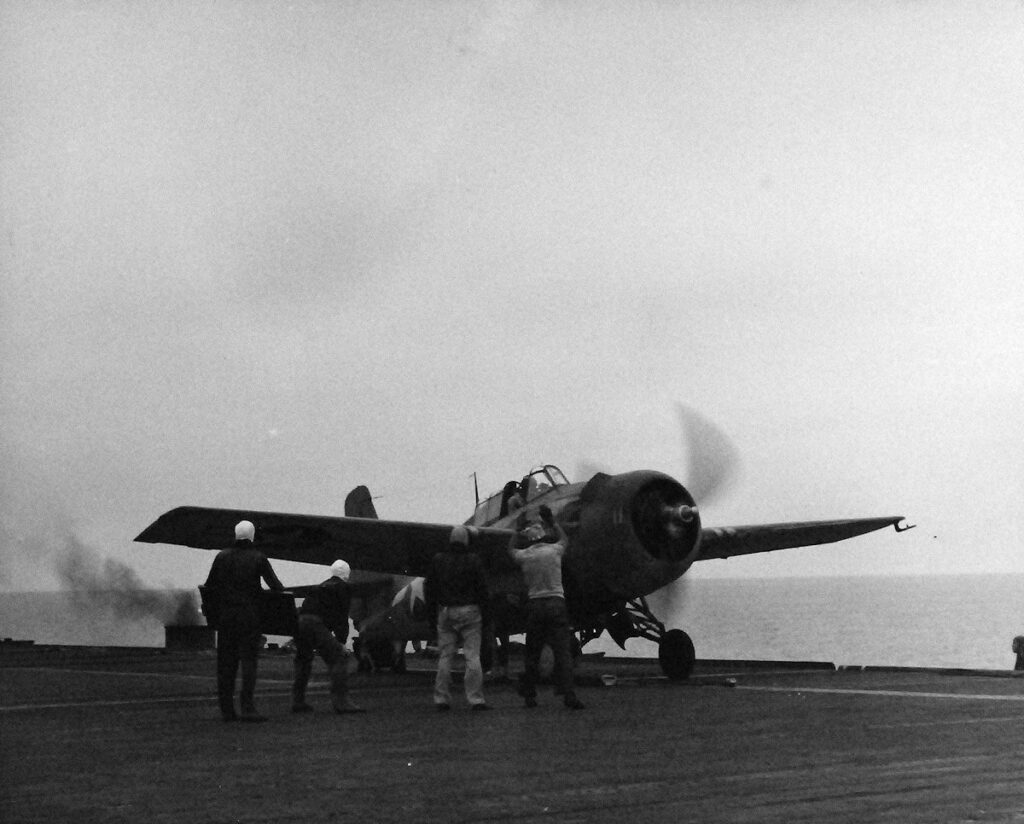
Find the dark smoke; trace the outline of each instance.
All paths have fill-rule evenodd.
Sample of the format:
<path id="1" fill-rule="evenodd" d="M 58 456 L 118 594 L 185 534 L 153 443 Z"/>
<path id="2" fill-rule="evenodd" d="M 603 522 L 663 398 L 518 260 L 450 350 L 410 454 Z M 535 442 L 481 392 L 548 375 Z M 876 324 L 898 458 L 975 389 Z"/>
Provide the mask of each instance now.
<path id="1" fill-rule="evenodd" d="M 194 625 L 200 623 L 196 597 L 189 591 L 165 591 L 146 588 L 136 573 L 127 564 L 100 555 L 71 535 L 67 540 L 65 551 L 58 556 L 56 567 L 61 581 L 71 595 L 76 608 L 83 613 L 105 613 L 133 622 L 154 617 L 165 625 Z"/>

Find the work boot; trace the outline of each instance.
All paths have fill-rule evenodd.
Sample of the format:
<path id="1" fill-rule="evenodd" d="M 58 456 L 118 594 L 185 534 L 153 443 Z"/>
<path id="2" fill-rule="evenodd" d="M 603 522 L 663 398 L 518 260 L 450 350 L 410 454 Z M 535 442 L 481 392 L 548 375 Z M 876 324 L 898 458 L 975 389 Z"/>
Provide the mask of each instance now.
<path id="1" fill-rule="evenodd" d="M 257 712 L 254 703 L 254 699 L 257 671 L 257 659 L 243 659 L 241 663 L 240 720 L 244 722 L 259 723 L 267 721 L 267 717 Z"/>
<path id="2" fill-rule="evenodd" d="M 219 662 L 217 675 L 218 703 L 222 718 L 225 722 L 237 720 L 237 715 L 234 702 L 235 682 L 235 671 Z"/>
<path id="3" fill-rule="evenodd" d="M 537 707 L 536 690 L 534 686 L 528 684 L 524 678 L 521 676 L 516 690 L 518 695 L 524 698 L 526 708 L 531 709 Z"/>
<path id="4" fill-rule="evenodd" d="M 294 677 L 292 689 L 292 713 L 303 713 L 312 712 L 313 708 L 306 703 L 305 696 L 306 690 L 312 669 L 312 661 L 307 661 L 296 657 L 294 664 Z"/>
<path id="5" fill-rule="evenodd" d="M 238 719 L 243 722 L 254 723 L 260 723 L 265 722 L 269 719 L 267 717 L 257 712 L 254 706 L 247 707 L 243 707 Z"/>
<path id="6" fill-rule="evenodd" d="M 305 701 L 305 690 L 304 687 L 301 689 L 293 689 L 291 713 L 309 713 L 314 711 L 314 708 Z"/>
<path id="7" fill-rule="evenodd" d="M 309 713 L 314 711 L 314 708 L 305 701 L 305 684 L 300 686 L 294 685 L 292 693 L 292 702 L 291 713 Z"/>
<path id="8" fill-rule="evenodd" d="M 576 696 L 573 692 L 570 692 L 565 695 L 564 704 L 566 708 L 573 710 L 580 710 L 585 708 L 585 706 Z"/>
<path id="9" fill-rule="evenodd" d="M 226 696 L 222 695 L 218 697 L 218 702 L 222 719 L 225 723 L 238 720 L 238 715 L 235 710 L 233 696 L 229 695 Z"/>
<path id="10" fill-rule="evenodd" d="M 352 702 L 347 696 L 342 696 L 331 699 L 335 713 L 340 714 L 346 714 L 363 713 L 365 710 Z"/>
<path id="11" fill-rule="evenodd" d="M 334 711 L 339 714 L 361 713 L 365 711 L 348 698 L 347 673 L 347 659 L 342 656 L 333 662 L 330 669 L 331 685 L 331 698 Z"/>
<path id="12" fill-rule="evenodd" d="M 261 720 L 267 720 L 255 711 L 254 700 L 257 672 L 257 659 L 243 659 L 241 662 L 241 678 L 240 701 L 242 720 L 254 720 L 254 716 Z"/>

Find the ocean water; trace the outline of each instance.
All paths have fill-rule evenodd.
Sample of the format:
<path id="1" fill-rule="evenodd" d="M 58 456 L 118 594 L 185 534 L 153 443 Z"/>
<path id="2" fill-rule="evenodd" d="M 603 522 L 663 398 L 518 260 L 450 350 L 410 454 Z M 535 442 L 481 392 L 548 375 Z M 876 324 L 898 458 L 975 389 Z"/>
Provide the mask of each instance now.
<path id="1" fill-rule="evenodd" d="M 828 661 L 840 665 L 876 665 L 1013 669 L 1016 657 L 1012 650 L 1013 637 L 1024 634 L 1024 574 L 992 575 L 702 580 L 685 580 L 681 610 L 665 624 L 683 629 L 692 636 L 699 658 L 732 658 L 798 661 Z M 635 655 L 656 654 L 655 644 L 635 639 L 626 645 Z M 652 609 L 658 614 L 658 594 L 650 598 Z"/>
<path id="2" fill-rule="evenodd" d="M 698 657 L 799 661 L 829 661 L 839 665 L 881 665 L 1012 669 L 1016 658 L 1012 651 L 1012 638 L 1024 634 L 1024 574 L 1003 575 L 762 579 L 686 579 L 678 614 L 665 618 L 665 602 L 658 594 L 650 598 L 651 607 L 668 626 L 685 629 L 694 640 Z M 196 616 L 193 593 L 177 591 L 124 599 L 112 593 L 87 598 L 68 592 L 0 593 L 0 638 L 30 639 L 41 644 L 163 646 L 163 625 L 186 603 L 184 611 Z M 656 645 L 636 638 L 627 643 L 626 655 L 656 655 Z M 623 654 L 606 636 L 587 646 L 586 650 Z"/>

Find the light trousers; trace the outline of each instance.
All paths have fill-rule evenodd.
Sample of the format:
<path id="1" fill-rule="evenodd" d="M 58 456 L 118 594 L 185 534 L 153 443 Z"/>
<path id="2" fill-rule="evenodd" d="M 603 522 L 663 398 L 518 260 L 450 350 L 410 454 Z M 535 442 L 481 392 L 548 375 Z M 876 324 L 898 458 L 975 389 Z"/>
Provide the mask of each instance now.
<path id="1" fill-rule="evenodd" d="M 483 673 L 480 658 L 482 631 L 482 620 L 480 608 L 475 605 L 463 606 L 441 606 L 438 610 L 438 642 L 439 656 L 434 688 L 434 704 L 451 704 L 451 676 L 452 666 L 458 647 L 462 646 L 465 661 L 464 686 L 467 700 L 471 705 L 484 704 L 483 685 Z"/>

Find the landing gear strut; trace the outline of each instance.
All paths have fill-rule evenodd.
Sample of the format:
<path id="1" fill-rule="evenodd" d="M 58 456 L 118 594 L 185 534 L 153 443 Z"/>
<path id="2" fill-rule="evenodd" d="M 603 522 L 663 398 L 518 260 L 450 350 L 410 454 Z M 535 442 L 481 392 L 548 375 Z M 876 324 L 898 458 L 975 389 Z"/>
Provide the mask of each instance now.
<path id="1" fill-rule="evenodd" d="M 695 660 L 695 651 L 692 639 L 683 631 L 678 629 L 666 630 L 665 626 L 653 616 L 645 598 L 640 597 L 626 603 L 623 609 L 611 616 L 607 629 L 614 640 L 622 646 L 627 637 L 641 637 L 658 643 L 659 650 L 658 655 L 660 665 L 665 676 L 670 680 L 686 680 L 693 671 Z"/>

